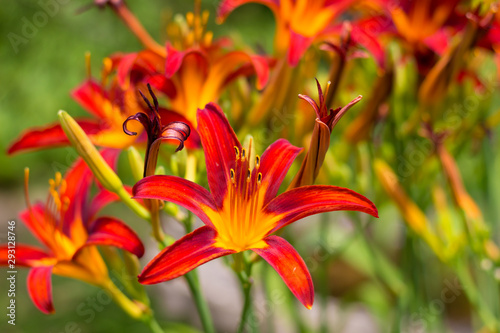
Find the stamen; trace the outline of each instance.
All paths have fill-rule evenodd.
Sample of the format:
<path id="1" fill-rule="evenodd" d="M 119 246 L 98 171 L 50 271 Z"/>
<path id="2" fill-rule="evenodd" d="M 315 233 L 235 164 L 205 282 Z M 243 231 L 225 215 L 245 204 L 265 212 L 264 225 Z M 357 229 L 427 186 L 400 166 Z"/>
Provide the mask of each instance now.
<path id="1" fill-rule="evenodd" d="M 56 172 L 55 176 L 55 180 L 56 186 L 59 186 L 60 182 L 61 184 L 62 176 L 60 172 Z"/>
<path id="2" fill-rule="evenodd" d="M 258 171 L 260 164 L 260 156 L 258 155 L 256 155 L 255 162 L 255 167 Z"/>
<path id="3" fill-rule="evenodd" d="M 30 200 L 28 191 L 29 185 L 29 168 L 25 168 L 24 171 L 24 191 L 26 204 L 30 213 L 31 215 L 32 213 L 32 208 Z"/>
<path id="4" fill-rule="evenodd" d="M 236 146 L 234 146 L 234 148 L 236 156 L 236 160 L 239 160 L 240 156 L 239 148 Z"/>
<path id="5" fill-rule="evenodd" d="M 65 179 L 64 178 L 61 182 L 60 189 L 59 187 L 59 192 L 61 195 L 65 194 L 67 187 L 67 183 Z"/>
<path id="6" fill-rule="evenodd" d="M 242 149 L 241 158 L 242 162 L 244 162 L 246 157 L 246 149 L 244 148 Z"/>
<path id="7" fill-rule="evenodd" d="M 262 178 L 262 173 L 259 172 L 258 174 L 257 181 L 258 186 L 262 185 L 261 184 Z"/>
<path id="8" fill-rule="evenodd" d="M 331 84 L 331 81 L 328 81 L 326 85 L 325 91 L 324 94 L 325 98 L 327 98 Z"/>
<path id="9" fill-rule="evenodd" d="M 251 170 L 249 169 L 247 169 L 247 176 L 246 180 L 248 184 L 250 182 L 251 174 Z"/>

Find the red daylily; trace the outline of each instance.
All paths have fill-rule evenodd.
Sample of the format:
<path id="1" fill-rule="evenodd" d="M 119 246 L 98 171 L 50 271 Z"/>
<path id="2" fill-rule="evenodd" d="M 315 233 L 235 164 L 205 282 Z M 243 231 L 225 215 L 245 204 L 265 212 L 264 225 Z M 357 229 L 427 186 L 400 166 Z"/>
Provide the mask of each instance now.
<path id="1" fill-rule="evenodd" d="M 295 1 L 291 0 L 225 0 L 220 3 L 218 13 L 219 19 L 223 20 L 236 8 L 244 4 L 251 3 L 259 3 L 265 5 L 271 9 L 275 17 L 276 23 L 275 47 L 278 55 L 287 54 L 287 58 L 290 65 L 295 66 L 309 46 L 319 38 L 323 40 L 325 36 L 321 36 L 332 26 L 332 21 L 353 4 L 357 0 L 299 0 Z"/>
<path id="2" fill-rule="evenodd" d="M 243 148 L 220 108 L 211 102 L 203 109 L 198 110 L 198 128 L 204 150 L 210 191 L 197 184 L 178 177 L 161 175 L 147 177 L 138 182 L 132 190 L 136 198 L 159 199 L 179 204 L 197 215 L 205 225 L 188 234 L 158 254 L 144 269 L 139 278 L 139 283 L 152 284 L 173 279 L 190 271 L 200 265 L 218 257 L 251 249 L 262 257 L 278 272 L 292 292 L 308 309 L 312 307 L 314 292 L 311 278 L 305 263 L 297 252 L 285 239 L 272 234 L 283 227 L 309 215 L 338 210 L 362 211 L 377 217 L 377 210 L 373 203 L 361 195 L 348 189 L 334 186 L 302 186 L 275 196 L 292 162 L 301 150 L 283 139 L 278 140 L 267 149 L 262 156 L 251 156 L 251 147 Z"/>
<path id="3" fill-rule="evenodd" d="M 449 49 L 451 38 L 465 28 L 465 16 L 456 12 L 458 0 L 433 1 L 429 0 L 417 1 L 405 0 L 396 2 L 388 0 L 378 0 L 374 2 L 370 1 L 365 2 L 370 6 L 376 4 L 380 5 L 381 15 L 374 17 L 370 28 L 375 35 L 379 35 L 387 33 L 395 35 L 404 41 L 409 50 L 415 57 L 420 71 L 422 75 L 426 75 L 429 70 L 442 55 Z"/>
<path id="4" fill-rule="evenodd" d="M 38 203 L 32 206 L 29 202 L 27 192 L 28 209 L 22 212 L 20 216 L 24 223 L 37 239 L 44 245 L 45 249 L 17 243 L 14 251 L 5 244 L 0 244 L 0 265 L 7 266 L 9 262 L 9 254 L 15 254 L 15 265 L 31 268 L 27 279 L 29 295 L 37 308 L 46 314 L 53 313 L 51 274 L 55 274 L 81 280 L 100 287 L 106 287 L 110 281 L 106 265 L 98 251 L 96 245 L 114 246 L 132 253 L 141 258 L 144 252 L 144 247 L 134 231 L 118 219 L 111 217 L 95 217 L 100 209 L 116 199 L 115 195 L 103 189 L 96 195 L 92 201 L 87 200 L 93 176 L 84 162 L 80 158 L 63 179 L 60 173 L 56 173 L 55 179 L 50 181 L 50 190 L 46 204 Z M 109 161 L 115 160 L 117 156 L 116 151 L 107 151 L 102 154 Z"/>

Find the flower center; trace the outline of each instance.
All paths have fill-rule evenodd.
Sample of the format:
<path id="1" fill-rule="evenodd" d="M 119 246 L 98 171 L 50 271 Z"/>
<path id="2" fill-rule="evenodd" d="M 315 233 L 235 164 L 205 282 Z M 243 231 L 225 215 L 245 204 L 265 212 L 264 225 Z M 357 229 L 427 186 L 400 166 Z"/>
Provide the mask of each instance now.
<path id="1" fill-rule="evenodd" d="M 258 225 L 261 218 L 260 213 L 262 207 L 263 197 L 260 193 L 262 178 L 262 174 L 259 170 L 260 164 L 260 158 L 258 155 L 253 159 L 245 148 L 240 151 L 238 147 L 234 147 L 236 156 L 234 168 L 230 168 L 229 173 L 230 182 L 229 186 L 228 197 L 224 205 L 225 206 L 222 218 L 224 224 L 219 232 L 219 241 L 221 246 L 238 251 L 242 251 L 253 247 L 263 239 L 264 233 L 260 232 Z"/>

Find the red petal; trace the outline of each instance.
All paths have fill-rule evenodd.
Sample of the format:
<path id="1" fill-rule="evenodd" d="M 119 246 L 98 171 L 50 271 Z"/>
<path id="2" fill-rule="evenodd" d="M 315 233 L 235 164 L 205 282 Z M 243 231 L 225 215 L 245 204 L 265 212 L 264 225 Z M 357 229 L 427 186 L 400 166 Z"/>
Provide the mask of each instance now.
<path id="1" fill-rule="evenodd" d="M 93 198 L 89 210 L 88 208 L 88 213 L 87 218 L 91 219 L 102 209 L 109 204 L 116 201 L 119 201 L 120 199 L 117 194 L 116 194 L 104 189 L 101 190 L 101 191 L 96 194 Z"/>
<path id="2" fill-rule="evenodd" d="M 230 169 L 234 168 L 235 160 L 235 145 L 241 151 L 241 145 L 236 136 L 227 119 L 218 105 L 214 103 L 209 103 L 202 109 L 198 109 L 197 119 L 198 125 L 198 132 L 201 138 L 203 148 L 205 156 L 209 187 L 217 207 L 221 207 L 225 195 L 230 181 Z"/>
<path id="3" fill-rule="evenodd" d="M 262 186 L 267 187 L 264 202 L 264 206 L 270 201 L 275 198 L 281 184 L 295 158 L 303 149 L 291 145 L 286 139 L 279 139 L 268 147 L 262 156 L 259 170 L 262 174 Z"/>
<path id="4" fill-rule="evenodd" d="M 199 70 L 203 72 L 201 76 L 206 76 L 208 72 L 209 65 L 208 61 L 208 57 L 202 52 L 198 49 L 189 49 L 185 51 L 179 51 L 174 48 L 169 44 L 167 44 L 167 56 L 166 61 L 165 76 L 170 79 L 174 74 L 178 72 L 182 65 L 185 57 L 190 56 L 194 57 L 199 65 L 195 67 Z"/>
<path id="5" fill-rule="evenodd" d="M 312 43 L 313 38 L 308 38 L 297 33 L 290 29 L 290 44 L 288 52 L 288 61 L 291 66 L 296 66 L 307 49 Z"/>
<path id="6" fill-rule="evenodd" d="M 15 265 L 18 266 L 31 267 L 35 264 L 42 259 L 51 258 L 53 257 L 41 249 L 27 245 L 20 244 L 16 244 L 15 251 Z M 8 260 L 9 248 L 7 244 L 0 244 L 0 266 L 6 266 L 9 264 Z"/>
<path id="7" fill-rule="evenodd" d="M 164 200 L 178 204 L 192 212 L 202 220 L 206 225 L 214 227 L 210 219 L 210 215 L 216 213 L 217 209 L 209 191 L 197 184 L 179 177 L 160 175 L 155 175 L 144 178 L 137 182 L 133 188 L 134 198 L 155 199 Z"/>
<path id="8" fill-rule="evenodd" d="M 94 115 L 99 119 L 106 119 L 108 115 L 107 114 L 106 110 L 103 109 L 105 102 L 109 100 L 107 93 L 99 84 L 92 80 L 87 80 L 81 85 L 72 91 L 71 95 L 75 101 L 79 103 L 82 107 L 90 113 Z"/>
<path id="9" fill-rule="evenodd" d="M 129 88 L 130 84 L 130 76 L 132 69 L 133 66 L 135 62 L 138 57 L 138 53 L 133 53 L 122 56 L 121 58 L 117 68 L 117 77 L 119 85 L 125 90 Z"/>
<path id="10" fill-rule="evenodd" d="M 180 276 L 211 260 L 215 259 L 222 256 L 234 253 L 236 251 L 219 248 L 214 246 L 215 240 L 217 234 L 214 229 L 207 226 L 203 226 L 188 234 L 183 237 L 170 246 L 166 248 L 161 252 L 147 265 L 139 276 L 139 282 L 143 284 L 154 284 L 170 280 Z"/>
<path id="11" fill-rule="evenodd" d="M 306 308 L 311 309 L 314 298 L 314 289 L 312 279 L 305 263 L 295 249 L 284 239 L 280 237 L 272 235 L 267 237 L 263 240 L 269 246 L 264 248 L 252 249 L 254 251 L 266 260 L 278 273 L 292 292 Z"/>
<path id="12" fill-rule="evenodd" d="M 44 223 L 46 215 L 51 213 L 45 211 L 45 206 L 39 202 L 34 205 L 32 205 L 31 210 L 27 209 L 23 210 L 19 215 L 21 219 L 34 236 L 43 244 L 50 248 L 52 244 L 53 235 L 49 233 L 47 228 Z"/>
<path id="13" fill-rule="evenodd" d="M 217 12 L 218 20 L 224 20 L 233 10 L 242 5 L 249 3 L 259 3 L 267 6 L 276 13 L 278 9 L 279 5 L 279 0 L 223 0 L 220 4 Z"/>
<path id="14" fill-rule="evenodd" d="M 85 246 L 92 245 L 104 245 L 113 246 L 127 251 L 134 254 L 138 257 L 142 257 L 144 253 L 144 247 L 141 241 L 133 230 L 126 225 L 121 221 L 111 217 L 101 217 L 94 221 L 89 230 L 89 236 L 85 245 Z"/>
<path id="15" fill-rule="evenodd" d="M 70 144 L 59 123 L 53 124 L 42 127 L 33 128 L 23 132 L 9 147 L 7 153 L 10 154 L 16 153 L 22 151 L 64 146 Z M 97 123 L 89 120 L 77 120 L 78 124 L 83 128 L 86 133 L 95 133 L 99 131 L 100 127 Z"/>
<path id="16" fill-rule="evenodd" d="M 356 211 L 364 212 L 378 218 L 378 212 L 374 204 L 369 200 L 363 196 L 349 189 L 335 186 L 319 185 L 312 186 L 304 186 L 287 191 L 272 200 L 264 209 L 266 213 L 275 215 L 276 225 L 269 233 L 269 234 L 293 222 L 308 216 L 324 212 L 343 210 Z"/>
<path id="17" fill-rule="evenodd" d="M 31 269 L 28 275 L 27 280 L 28 290 L 30 297 L 37 308 L 42 312 L 46 314 L 54 313 L 52 298 L 52 285 L 51 280 L 52 270 L 52 266 L 39 266 Z"/>
<path id="18" fill-rule="evenodd" d="M 366 30 L 362 29 L 355 25 L 352 27 L 351 36 L 352 40 L 362 46 L 369 51 L 374 58 L 380 68 L 385 68 L 385 54 L 384 50 L 377 37 Z"/>

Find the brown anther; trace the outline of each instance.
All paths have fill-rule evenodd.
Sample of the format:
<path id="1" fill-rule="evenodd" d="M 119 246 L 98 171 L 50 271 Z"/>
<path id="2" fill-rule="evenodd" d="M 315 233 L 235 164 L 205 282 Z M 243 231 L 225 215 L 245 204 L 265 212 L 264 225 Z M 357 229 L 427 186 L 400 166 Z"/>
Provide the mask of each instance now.
<path id="1" fill-rule="evenodd" d="M 235 172 L 231 167 L 230 171 L 230 175 L 231 181 L 234 185 L 235 183 Z"/>
<path id="2" fill-rule="evenodd" d="M 247 149 L 243 148 L 241 154 L 241 158 L 244 163 L 246 156 L 246 150 Z"/>
<path id="3" fill-rule="evenodd" d="M 234 146 L 235 153 L 236 157 L 236 160 L 239 160 L 240 156 L 239 148 L 236 146 Z"/>
<path id="4" fill-rule="evenodd" d="M 247 169 L 247 179 L 246 179 L 248 183 L 250 181 L 251 175 L 251 170 L 249 169 Z"/>
<path id="5" fill-rule="evenodd" d="M 260 185 L 262 180 L 262 173 L 259 172 L 257 177 L 257 181 L 258 185 Z"/>
<path id="6" fill-rule="evenodd" d="M 255 160 L 255 168 L 258 169 L 260 165 L 260 156 L 258 155 L 256 155 Z"/>

